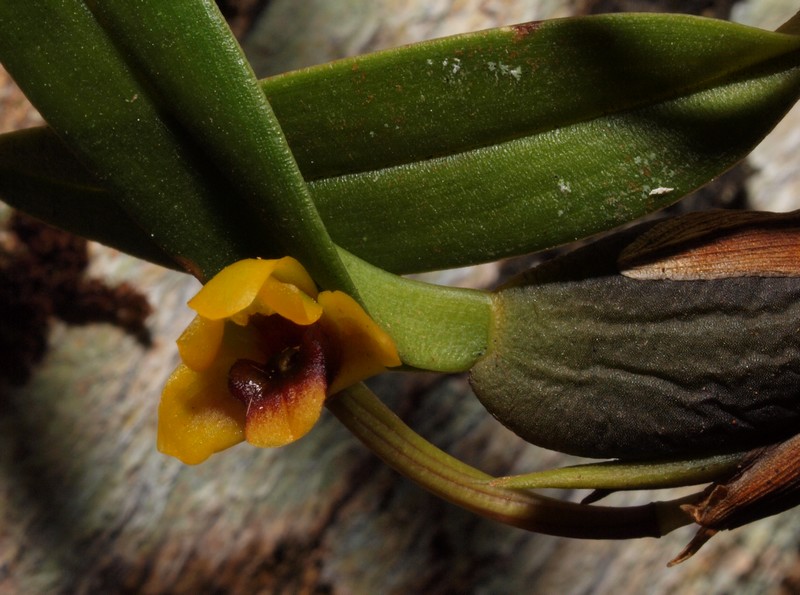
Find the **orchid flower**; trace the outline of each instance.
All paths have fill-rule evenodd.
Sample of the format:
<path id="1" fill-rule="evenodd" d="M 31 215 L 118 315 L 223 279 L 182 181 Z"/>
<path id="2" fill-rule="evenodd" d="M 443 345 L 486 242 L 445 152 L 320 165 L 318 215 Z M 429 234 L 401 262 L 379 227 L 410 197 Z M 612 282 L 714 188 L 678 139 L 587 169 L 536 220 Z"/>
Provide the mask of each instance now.
<path id="1" fill-rule="evenodd" d="M 225 268 L 205 285 L 188 304 L 198 314 L 177 342 L 182 360 L 166 384 L 159 409 L 158 446 L 161 451 L 192 465 L 203 461 L 211 455 L 245 440 L 259 447 L 279 447 L 303 437 L 317 421 L 327 397 L 344 388 L 401 363 L 392 339 L 378 326 L 354 300 L 343 292 L 317 291 L 312 279 L 297 260 L 288 257 L 277 260 L 245 259 Z"/>

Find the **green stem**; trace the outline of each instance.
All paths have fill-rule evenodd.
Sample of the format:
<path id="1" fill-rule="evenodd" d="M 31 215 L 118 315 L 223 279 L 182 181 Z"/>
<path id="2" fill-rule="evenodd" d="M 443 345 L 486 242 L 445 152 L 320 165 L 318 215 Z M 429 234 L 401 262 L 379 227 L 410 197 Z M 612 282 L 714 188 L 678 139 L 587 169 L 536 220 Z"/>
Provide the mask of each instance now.
<path id="1" fill-rule="evenodd" d="M 411 280 L 391 274 L 370 264 L 341 249 L 339 254 L 356 286 L 368 312 L 394 339 L 403 362 L 411 367 L 442 372 L 467 371 L 487 348 L 492 314 L 492 301 L 489 293 L 483 291 L 446 287 Z"/>
<path id="2" fill-rule="evenodd" d="M 742 452 L 690 460 L 672 460 L 635 463 L 607 462 L 579 465 L 521 475 L 498 478 L 492 481 L 492 485 L 512 489 L 540 489 L 549 488 L 574 489 L 620 490 L 657 489 L 702 484 L 717 480 L 721 477 L 734 471 L 747 453 Z"/>
<path id="3" fill-rule="evenodd" d="M 564 502 L 534 494 L 492 486 L 490 476 L 455 459 L 435 447 L 415 433 L 387 408 L 368 388 L 361 384 L 345 390 L 329 400 L 328 407 L 347 428 L 378 456 L 397 471 L 436 495 L 468 510 L 513 526 L 546 534 L 580 538 L 619 539 L 642 537 L 659 537 L 692 521 L 678 507 L 690 498 L 625 508 L 590 506 Z"/>

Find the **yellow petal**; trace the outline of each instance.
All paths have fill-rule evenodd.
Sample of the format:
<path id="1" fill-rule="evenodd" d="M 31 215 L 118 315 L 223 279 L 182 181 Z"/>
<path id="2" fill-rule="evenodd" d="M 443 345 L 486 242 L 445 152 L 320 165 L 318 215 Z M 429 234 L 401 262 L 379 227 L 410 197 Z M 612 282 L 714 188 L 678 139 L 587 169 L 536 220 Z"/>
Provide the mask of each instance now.
<path id="1" fill-rule="evenodd" d="M 250 316 L 257 313 L 267 315 L 277 313 L 299 324 L 305 325 L 313 323 L 321 316 L 321 309 L 314 301 L 317 291 L 313 281 L 299 262 L 292 258 L 287 257 L 277 260 L 245 259 L 225 268 L 207 283 L 188 304 L 201 316 L 213 320 L 228 318 L 241 325 L 246 325 Z"/>
<path id="2" fill-rule="evenodd" d="M 377 325 L 353 298 L 342 292 L 322 291 L 318 297 L 318 301 L 323 308 L 324 313 L 321 322 L 327 333 L 335 337 L 334 341 L 340 350 L 340 368 L 332 382 L 328 393 L 332 394 L 361 380 L 382 372 L 387 368 L 400 365 L 401 361 L 394 343 L 390 336 Z"/>
<path id="3" fill-rule="evenodd" d="M 275 269 L 273 275 L 275 279 L 295 286 L 313 299 L 316 299 L 318 292 L 315 283 L 303 266 L 295 259 L 291 257 L 285 257 L 275 261 Z"/>
<path id="4" fill-rule="evenodd" d="M 272 398 L 253 405 L 248 409 L 245 431 L 246 440 L 251 444 L 260 447 L 277 447 L 286 445 L 302 437 L 310 431 L 320 417 L 326 396 L 326 385 L 323 379 L 317 378 L 315 382 L 306 382 L 301 385 L 286 387 Z"/>
<path id="5" fill-rule="evenodd" d="M 215 366 L 208 372 L 198 373 L 183 365 L 179 365 L 168 381 L 162 394 L 158 417 L 158 448 L 162 453 L 173 456 L 187 464 L 199 464 L 215 453 L 231 447 L 244 439 L 245 407 L 227 392 L 227 372 Z"/>
<path id="6" fill-rule="evenodd" d="M 256 297 L 267 279 L 272 275 L 278 261 L 274 260 L 244 259 L 228 266 L 206 283 L 197 295 L 189 301 L 188 305 L 203 317 L 212 320 L 218 320 L 228 318 L 248 308 Z"/>
<path id="7" fill-rule="evenodd" d="M 268 346 L 269 337 L 264 337 L 259 329 L 255 325 L 241 326 L 225 321 L 222 343 L 215 362 L 225 367 L 224 372 L 225 377 L 232 363 L 239 359 L 248 359 L 258 361 L 264 360 L 268 355 L 265 350 Z"/>
<path id="8" fill-rule="evenodd" d="M 225 323 L 221 320 L 209 320 L 197 315 L 176 342 L 182 360 L 187 366 L 196 371 L 202 371 L 210 367 L 217 356 L 222 342 Z"/>
<path id="9" fill-rule="evenodd" d="M 265 282 L 255 302 L 259 305 L 258 309 L 259 313 L 268 314 L 275 313 L 297 324 L 305 326 L 315 322 L 322 316 L 322 307 L 309 296 L 294 285 L 285 283 L 273 278 L 269 278 Z"/>

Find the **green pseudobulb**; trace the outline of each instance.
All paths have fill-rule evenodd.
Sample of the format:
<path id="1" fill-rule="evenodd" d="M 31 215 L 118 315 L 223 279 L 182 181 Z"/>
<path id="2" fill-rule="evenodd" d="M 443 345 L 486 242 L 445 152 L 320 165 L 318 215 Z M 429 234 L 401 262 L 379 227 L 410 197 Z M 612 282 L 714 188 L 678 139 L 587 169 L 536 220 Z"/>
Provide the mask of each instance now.
<path id="1" fill-rule="evenodd" d="M 800 428 L 800 277 L 788 276 L 735 275 L 728 278 L 676 280 L 662 278 L 636 279 L 618 273 L 617 258 L 637 232 L 604 240 L 545 264 L 496 294 L 490 348 L 472 369 L 471 382 L 478 397 L 495 417 L 526 440 L 551 449 L 588 457 L 636 459 L 729 452 L 780 440 Z M 787 222 L 784 216 L 765 215 L 769 225 L 797 227 L 797 218 Z M 721 234 L 712 232 L 709 237 L 688 242 L 693 248 L 703 243 L 713 246 Z M 745 256 L 760 248 L 745 243 L 739 252 Z M 723 250 L 716 258 L 738 258 L 737 253 Z M 728 223 L 735 232 L 743 227 Z"/>

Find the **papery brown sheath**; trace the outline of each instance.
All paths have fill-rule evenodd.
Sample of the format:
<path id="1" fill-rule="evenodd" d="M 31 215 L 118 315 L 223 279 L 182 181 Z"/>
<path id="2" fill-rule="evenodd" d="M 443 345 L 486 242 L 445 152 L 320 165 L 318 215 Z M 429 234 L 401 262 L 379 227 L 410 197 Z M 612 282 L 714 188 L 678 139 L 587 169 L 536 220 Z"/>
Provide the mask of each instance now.
<path id="1" fill-rule="evenodd" d="M 795 277 L 800 275 L 800 216 L 797 212 L 780 214 L 746 211 L 719 211 L 713 210 L 688 214 L 663 222 L 641 235 L 623 250 L 618 259 L 618 266 L 624 276 L 645 280 L 707 280 L 740 277 Z"/>
<path id="2" fill-rule="evenodd" d="M 795 435 L 787 441 L 759 449 L 751 454 L 736 474 L 726 480 L 712 484 L 706 491 L 702 500 L 694 504 L 686 504 L 681 507 L 701 527 L 694 538 L 680 554 L 670 562 L 670 566 L 683 562 L 690 557 L 707 541 L 720 530 L 732 529 L 769 516 L 777 514 L 800 504 L 800 435 Z"/>

